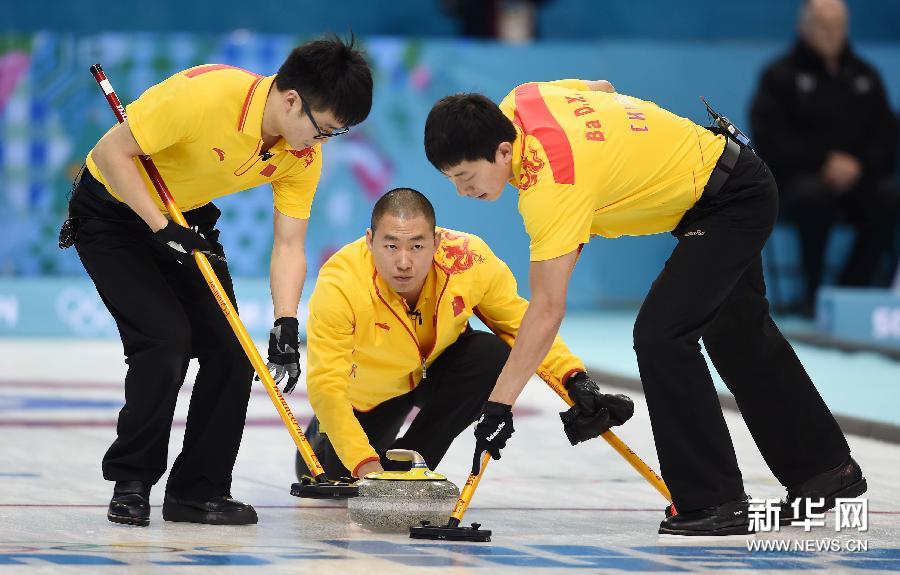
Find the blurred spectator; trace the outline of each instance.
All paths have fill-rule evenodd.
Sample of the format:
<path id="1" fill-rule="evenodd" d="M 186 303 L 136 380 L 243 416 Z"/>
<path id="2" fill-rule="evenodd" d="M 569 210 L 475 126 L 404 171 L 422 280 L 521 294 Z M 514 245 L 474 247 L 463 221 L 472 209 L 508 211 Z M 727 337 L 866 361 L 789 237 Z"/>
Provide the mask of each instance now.
<path id="1" fill-rule="evenodd" d="M 800 236 L 803 268 L 806 284 L 803 311 L 811 313 L 817 288 L 821 282 L 825 250 L 830 229 L 840 217 L 855 227 L 855 243 L 838 281 L 841 286 L 871 286 L 883 256 L 896 237 L 895 227 L 900 209 L 900 196 L 891 176 L 896 165 L 897 121 L 889 106 L 880 74 L 854 52 L 847 38 L 848 12 L 843 0 L 806 0 L 800 9 L 797 39 L 792 49 L 764 71 L 751 111 L 751 124 L 758 151 L 771 167 L 778 182 L 782 200 L 782 215 L 796 225 Z"/>
<path id="2" fill-rule="evenodd" d="M 461 22 L 461 36 L 472 38 L 495 39 L 510 43 L 524 43 L 536 38 L 537 8 L 547 0 L 442 0 L 445 11 Z"/>

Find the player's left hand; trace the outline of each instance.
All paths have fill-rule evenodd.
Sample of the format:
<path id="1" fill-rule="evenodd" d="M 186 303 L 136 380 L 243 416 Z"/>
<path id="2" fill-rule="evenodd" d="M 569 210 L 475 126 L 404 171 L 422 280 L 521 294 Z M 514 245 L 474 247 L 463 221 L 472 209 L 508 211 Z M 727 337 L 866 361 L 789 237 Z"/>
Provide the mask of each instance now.
<path id="1" fill-rule="evenodd" d="M 579 372 L 569 377 L 565 386 L 574 404 L 569 410 L 560 413 L 566 435 L 572 445 L 597 437 L 613 426 L 621 425 L 633 416 L 634 408 L 632 400 L 624 395 L 618 394 L 614 395 L 601 393 L 596 383 L 592 381 L 585 372 Z"/>
<path id="2" fill-rule="evenodd" d="M 477 476 L 481 471 L 481 459 L 484 452 L 488 451 L 493 459 L 498 460 L 502 457 L 500 452 L 505 446 L 514 431 L 513 420 L 511 405 L 490 401 L 486 401 L 483 407 L 481 415 L 475 428 L 476 445 L 471 473 Z"/>
<path id="3" fill-rule="evenodd" d="M 287 379 L 282 392 L 288 394 L 294 390 L 300 376 L 299 360 L 299 338 L 298 333 L 299 327 L 298 320 L 294 317 L 283 317 L 276 320 L 270 332 L 268 352 L 268 368 L 276 384 L 281 382 L 287 375 Z"/>

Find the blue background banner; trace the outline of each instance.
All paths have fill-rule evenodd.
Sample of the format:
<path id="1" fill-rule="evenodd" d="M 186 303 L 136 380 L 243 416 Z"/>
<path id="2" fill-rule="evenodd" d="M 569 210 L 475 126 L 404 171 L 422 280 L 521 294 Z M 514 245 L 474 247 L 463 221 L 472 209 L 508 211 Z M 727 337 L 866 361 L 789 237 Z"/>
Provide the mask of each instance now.
<path id="1" fill-rule="evenodd" d="M 740 125 L 747 125 L 746 114 L 761 67 L 786 48 L 785 42 L 697 42 L 628 40 L 571 42 L 561 41 L 516 46 L 447 39 L 428 40 L 373 37 L 362 40 L 375 72 L 374 108 L 368 121 L 325 147 L 325 168 L 311 217 L 307 251 L 311 283 L 321 265 L 335 250 L 365 233 L 373 200 L 395 185 L 418 188 L 434 201 L 440 225 L 481 235 L 510 266 L 527 296 L 527 239 L 517 211 L 515 189 L 508 188 L 498 203 L 483 204 L 456 197 L 452 186 L 426 161 L 422 145 L 423 122 L 432 104 L 445 94 L 476 90 L 498 100 L 520 82 L 571 77 L 610 79 L 621 92 L 645 98 L 698 122 L 706 122 L 705 112 L 697 97 L 703 95 Z M 74 250 L 60 251 L 56 245 L 57 230 L 65 216 L 67 191 L 87 152 L 114 120 L 87 68 L 96 61 L 102 63 L 123 100 L 129 102 L 149 86 L 182 69 L 201 63 L 226 63 L 266 74 L 273 74 L 291 48 L 307 38 L 242 31 L 224 34 L 144 33 L 63 34 L 54 32 L 0 36 L 0 261 L 0 276 L 8 278 L 85 277 Z M 590 289 L 570 290 L 573 309 L 641 300 L 675 242 L 669 235 L 614 240 L 595 239 L 581 257 L 574 280 Z M 272 201 L 270 188 L 259 188 L 216 201 L 224 213 L 219 224 L 234 276 L 260 278 L 267 274 L 272 235 Z M 900 45 L 864 43 L 857 49 L 884 73 L 892 104 L 900 103 Z"/>
<path id="2" fill-rule="evenodd" d="M 94 338 L 118 338 L 118 333 L 113 319 L 102 302 L 89 278 L 85 277 L 21 278 L 10 280 L 0 279 L 0 337 L 49 337 Z M 242 278 L 234 282 L 241 319 L 251 336 L 258 340 L 265 340 L 271 327 L 273 308 L 266 278 Z M 306 302 L 304 297 L 298 315 L 302 330 L 305 334 Z"/>

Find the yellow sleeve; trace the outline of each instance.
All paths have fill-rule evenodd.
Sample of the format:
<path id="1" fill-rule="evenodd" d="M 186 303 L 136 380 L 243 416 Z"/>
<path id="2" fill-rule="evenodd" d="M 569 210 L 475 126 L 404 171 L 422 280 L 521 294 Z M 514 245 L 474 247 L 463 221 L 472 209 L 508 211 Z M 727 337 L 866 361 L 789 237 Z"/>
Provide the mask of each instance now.
<path id="1" fill-rule="evenodd" d="M 590 88 L 588 86 L 587 81 L 579 79 L 562 79 L 549 82 L 546 83 L 569 89 L 580 91 L 590 91 Z"/>
<path id="2" fill-rule="evenodd" d="M 329 277 L 327 271 L 324 278 L 320 275 L 310 301 L 307 328 L 307 382 L 309 401 L 320 423 L 320 428 L 328 437 L 343 465 L 354 474 L 361 463 L 378 459 L 378 454 L 370 444 L 368 438 L 355 415 L 347 393 L 350 380 L 355 322 L 351 306 L 334 277 Z"/>
<path id="3" fill-rule="evenodd" d="M 509 345 L 513 345 L 523 317 L 528 306 L 528 302 L 518 294 L 516 280 L 506 264 L 487 249 L 484 256 L 492 270 L 486 293 L 475 307 L 475 313 L 493 332 Z M 574 371 L 586 371 L 584 364 L 579 357 L 574 356 L 558 335 L 554 341 L 547 355 L 542 361 L 536 374 L 556 389 Z"/>
<path id="4" fill-rule="evenodd" d="M 304 158 L 299 158 L 297 165 L 285 176 L 275 179 L 272 183 L 274 207 L 282 214 L 299 219 L 306 219 L 310 217 L 311 208 L 322 171 L 322 160 L 321 145 L 317 145 L 313 149 L 312 161 L 307 166 Z"/>
<path id="5" fill-rule="evenodd" d="M 552 259 L 570 253 L 589 241 L 594 210 L 594 195 L 589 189 L 573 185 L 549 182 L 545 184 L 540 183 L 520 194 L 519 208 L 527 232 L 530 238 L 530 261 L 542 261 Z"/>
<path id="6" fill-rule="evenodd" d="M 151 155 L 178 143 L 190 141 L 197 137 L 202 122 L 204 107 L 200 91 L 190 89 L 190 79 L 179 73 L 160 83 L 152 86 L 126 108 L 129 126 L 136 141 L 145 154 Z"/>

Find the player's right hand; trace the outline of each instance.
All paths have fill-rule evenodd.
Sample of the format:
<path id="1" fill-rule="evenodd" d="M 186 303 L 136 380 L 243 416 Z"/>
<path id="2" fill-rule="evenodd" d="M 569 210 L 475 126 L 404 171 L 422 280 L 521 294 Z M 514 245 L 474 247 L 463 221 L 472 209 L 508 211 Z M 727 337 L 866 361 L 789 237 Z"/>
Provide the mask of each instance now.
<path id="1" fill-rule="evenodd" d="M 380 461 L 370 461 L 360 466 L 357 470 L 357 477 L 361 479 L 365 478 L 367 474 L 375 472 L 380 472 L 384 471 Z"/>
<path id="2" fill-rule="evenodd" d="M 276 384 L 281 382 L 287 375 L 287 380 L 283 389 L 283 393 L 292 393 L 298 381 L 300 373 L 299 362 L 299 337 L 298 333 L 299 327 L 298 320 L 294 317 L 283 317 L 276 320 L 270 332 L 268 352 L 268 368 Z"/>
<path id="3" fill-rule="evenodd" d="M 214 246 L 195 228 L 188 228 L 178 224 L 170 220 L 165 227 L 154 233 L 154 239 L 170 248 L 173 255 L 180 264 L 193 263 L 193 251 L 199 251 L 215 258 L 219 257 L 214 250 Z"/>
<path id="4" fill-rule="evenodd" d="M 572 445 L 597 437 L 613 426 L 621 425 L 633 416 L 634 408 L 632 400 L 624 395 L 618 394 L 614 395 L 601 393 L 596 383 L 592 381 L 586 373 L 578 372 L 569 377 L 565 386 L 574 404 L 569 410 L 560 413 L 566 435 Z"/>

